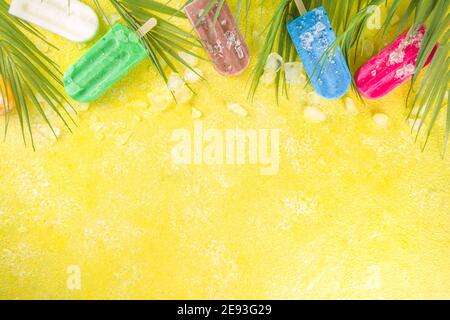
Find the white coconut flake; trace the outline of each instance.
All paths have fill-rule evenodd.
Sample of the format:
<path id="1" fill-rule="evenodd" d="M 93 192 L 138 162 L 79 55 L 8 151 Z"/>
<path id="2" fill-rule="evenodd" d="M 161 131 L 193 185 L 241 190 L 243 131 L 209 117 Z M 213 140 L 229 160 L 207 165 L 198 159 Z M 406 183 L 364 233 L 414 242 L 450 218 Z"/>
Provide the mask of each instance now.
<path id="1" fill-rule="evenodd" d="M 277 73 L 275 72 L 264 72 L 260 79 L 263 84 L 268 85 L 274 83 Z"/>
<path id="2" fill-rule="evenodd" d="M 174 95 L 176 99 L 177 102 L 183 104 L 187 103 L 191 101 L 193 97 L 193 92 L 185 85 L 182 86 L 174 91 Z"/>
<path id="3" fill-rule="evenodd" d="M 147 94 L 148 101 L 149 101 L 152 108 L 157 111 L 164 111 L 168 109 L 172 103 L 173 102 L 173 98 L 169 92 L 170 91 L 164 90 L 159 91 L 161 92 L 151 92 Z"/>
<path id="4" fill-rule="evenodd" d="M 191 113 L 192 120 L 193 119 L 198 119 L 202 117 L 202 112 L 199 110 L 195 108 L 192 108 Z"/>
<path id="5" fill-rule="evenodd" d="M 120 20 L 121 18 L 120 14 L 111 14 L 109 17 L 109 21 L 112 25 L 113 24 Z"/>
<path id="6" fill-rule="evenodd" d="M 378 113 L 373 115 L 373 120 L 374 122 L 379 128 L 386 129 L 389 127 L 390 123 L 390 119 L 386 114 L 380 113 Z"/>
<path id="7" fill-rule="evenodd" d="M 197 68 L 194 68 L 195 72 L 192 70 L 188 68 L 187 67 L 184 73 L 184 80 L 188 83 L 194 83 L 200 81 L 203 74 L 201 70 Z"/>
<path id="8" fill-rule="evenodd" d="M 188 64 L 192 67 L 197 66 L 198 64 L 198 58 L 195 56 L 189 54 L 185 52 L 179 52 L 178 54 L 181 59 L 182 59 Z"/>
<path id="9" fill-rule="evenodd" d="M 88 103 L 78 103 L 76 106 L 76 110 L 79 111 L 85 111 L 89 110 L 90 104 Z"/>
<path id="10" fill-rule="evenodd" d="M 169 90 L 173 91 L 173 92 L 182 87 L 186 84 L 185 83 L 181 76 L 177 73 L 171 73 L 168 80 L 168 86 Z"/>
<path id="11" fill-rule="evenodd" d="M 286 83 L 289 85 L 302 85 L 306 84 L 306 77 L 304 73 L 303 65 L 299 62 L 290 62 L 285 64 L 284 69 L 285 67 L 285 73 Z"/>
<path id="12" fill-rule="evenodd" d="M 240 105 L 241 104 L 233 103 L 228 105 L 228 110 L 231 112 L 240 116 L 246 117 L 248 114 L 247 110 Z"/>
<path id="13" fill-rule="evenodd" d="M 136 107 L 142 109 L 147 109 L 148 107 L 148 103 L 145 101 L 136 101 L 132 102 L 132 104 L 135 108 Z"/>
<path id="14" fill-rule="evenodd" d="M 57 127 L 53 127 L 54 135 L 55 133 L 56 137 L 60 137 L 61 135 L 61 129 L 60 129 Z"/>
<path id="15" fill-rule="evenodd" d="M 325 113 L 323 111 L 316 107 L 306 107 L 304 111 L 304 115 L 307 120 L 313 123 L 320 123 L 326 121 L 327 117 Z"/>
<path id="16" fill-rule="evenodd" d="M 283 64 L 283 58 L 277 53 L 271 53 L 268 57 L 264 68 L 265 72 L 272 73 L 274 73 L 279 72 Z"/>
<path id="17" fill-rule="evenodd" d="M 353 99 L 349 97 L 346 97 L 345 100 L 345 106 L 348 114 L 352 115 L 356 115 L 359 114 L 359 111 Z"/>

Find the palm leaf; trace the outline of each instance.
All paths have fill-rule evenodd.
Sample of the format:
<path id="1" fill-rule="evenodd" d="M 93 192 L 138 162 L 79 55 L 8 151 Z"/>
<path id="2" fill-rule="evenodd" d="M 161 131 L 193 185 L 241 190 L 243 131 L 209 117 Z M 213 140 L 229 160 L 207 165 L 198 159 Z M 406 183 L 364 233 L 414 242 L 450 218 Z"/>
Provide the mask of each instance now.
<path id="1" fill-rule="evenodd" d="M 425 122 L 429 123 L 424 148 L 435 125 L 438 114 L 443 109 L 448 90 L 449 72 L 449 33 L 448 28 L 450 24 L 449 1 L 432 0 L 428 1 L 418 0 L 411 0 L 406 10 L 400 18 L 397 34 L 400 34 L 409 24 L 409 33 L 414 32 L 419 27 L 426 23 L 427 28 L 417 62 L 416 69 L 421 71 L 434 47 L 439 41 L 440 45 L 432 62 L 426 71 L 419 90 L 414 95 L 414 101 L 411 108 L 418 107 L 423 111 L 424 117 L 416 120 L 421 122 L 420 129 L 424 127 Z M 398 11 L 401 0 L 344 0 L 340 1 L 328 0 L 303 0 L 307 10 L 323 5 L 327 10 L 337 35 L 337 40 L 324 55 L 323 62 L 339 45 L 350 66 L 353 51 L 353 62 L 364 45 L 364 37 L 367 27 L 367 23 L 373 12 L 372 8 L 384 4 L 388 7 L 386 19 L 381 31 L 384 35 L 392 25 L 394 16 Z M 279 49 L 292 47 L 292 40 L 285 35 L 287 17 L 292 16 L 292 11 L 285 9 L 293 6 L 294 0 L 279 0 L 279 3 L 268 26 L 265 44 L 259 56 L 258 61 L 254 70 L 250 87 L 249 97 L 253 98 L 259 86 L 259 80 L 264 72 L 264 66 L 270 53 L 276 51 L 283 57 L 284 61 L 292 61 L 291 51 Z M 449 141 L 450 131 L 450 112 L 447 101 L 447 120 L 444 143 L 444 154 Z M 411 80 L 411 87 L 421 79 L 418 71 Z M 278 95 L 279 87 L 286 84 L 276 80 L 276 95 Z"/>
<path id="2" fill-rule="evenodd" d="M 56 64 L 42 53 L 30 39 L 27 34 L 31 34 L 51 46 L 38 31 L 28 24 L 8 14 L 9 6 L 4 0 L 0 0 L 0 76 L 3 83 L 10 85 L 15 106 L 17 112 L 23 140 L 26 145 L 29 140 L 34 150 L 35 146 L 32 129 L 31 111 L 33 108 L 39 113 L 57 139 L 55 131 L 44 111 L 44 105 L 50 107 L 59 117 L 69 130 L 71 130 L 68 120 L 75 124 L 65 105 L 71 107 L 63 94 L 62 76 Z M 5 109 L 9 109 L 13 102 L 8 100 L 6 91 L 2 87 L 0 94 L 5 104 Z M 8 131 L 10 116 L 8 112 L 4 114 L 5 123 L 4 136 L 6 137 Z"/>
<path id="3" fill-rule="evenodd" d="M 56 137 L 55 131 L 45 112 L 47 106 L 55 112 L 70 131 L 69 121 L 75 123 L 65 106 L 68 106 L 75 112 L 63 94 L 62 75 L 57 65 L 38 49 L 26 34 L 37 37 L 48 45 L 54 48 L 39 32 L 30 25 L 8 14 L 9 4 L 4 0 L 0 0 L 0 80 L 11 87 L 12 96 L 14 101 L 9 101 L 7 89 L 0 86 L 0 96 L 4 102 L 6 111 L 14 104 L 16 108 L 24 143 L 30 141 L 34 149 L 34 142 L 32 128 L 32 118 L 30 112 L 33 107 L 39 113 Z M 184 14 L 179 10 L 153 0 L 110 0 L 111 3 L 129 26 L 136 30 L 146 21 L 152 17 L 157 18 L 159 23 L 155 30 L 144 38 L 144 43 L 149 53 L 150 60 L 166 83 L 168 79 L 162 61 L 169 65 L 171 70 L 176 71 L 176 67 L 171 61 L 176 61 L 196 72 L 177 53 L 181 51 L 199 57 L 186 48 L 201 46 L 195 37 L 166 20 L 171 19 L 162 19 L 159 15 L 184 18 Z M 6 112 L 4 116 L 5 122 L 4 134 L 6 138 L 10 118 L 10 113 Z M 94 0 L 105 20 L 109 23 L 106 13 L 102 9 L 98 0 Z"/>
<path id="4" fill-rule="evenodd" d="M 258 61 L 252 73 L 253 74 L 250 86 L 250 92 L 249 96 L 253 98 L 259 85 L 260 79 L 264 72 L 264 68 L 269 55 L 273 52 L 277 39 L 281 39 L 278 43 L 278 48 L 283 47 L 293 46 L 292 41 L 286 39 L 281 36 L 282 30 L 287 28 L 285 24 L 288 18 L 291 6 L 295 6 L 292 0 L 281 0 L 271 20 L 268 25 L 268 30 L 264 46 L 258 58 Z M 277 50 L 281 52 L 281 56 L 285 59 L 290 58 L 285 55 L 289 52 L 286 50 Z M 277 85 L 276 93 L 278 94 L 279 90 Z"/>
<path id="5" fill-rule="evenodd" d="M 417 115 L 415 121 L 420 121 L 416 139 L 428 121 L 428 128 L 423 148 L 427 145 L 428 140 L 435 126 L 437 117 L 442 110 L 449 82 L 449 55 L 450 51 L 449 40 L 449 33 L 450 17 L 448 10 L 450 5 L 449 1 L 426 1 L 412 0 L 401 18 L 397 34 L 401 33 L 407 24 L 412 20 L 409 30 L 410 35 L 423 25 L 427 24 L 427 30 L 425 34 L 416 64 L 416 70 L 421 70 L 424 66 L 436 44 L 441 42 L 433 60 L 422 78 L 420 72 L 416 73 L 411 82 L 411 89 L 408 95 L 408 101 L 413 89 L 418 80 L 422 79 L 419 89 L 415 94 L 411 109 L 419 108 L 419 115 L 424 115 L 420 119 Z M 371 14 L 369 6 L 377 6 L 382 4 L 385 0 L 371 0 L 366 7 L 358 12 L 344 31 L 337 38 L 336 45 L 340 45 L 347 59 L 352 48 L 362 41 L 367 21 Z M 397 11 L 400 4 L 400 0 L 394 0 L 388 9 L 387 18 L 382 29 L 385 34 L 391 25 L 392 19 Z M 444 143 L 444 155 L 448 144 L 450 123 L 447 119 Z"/>

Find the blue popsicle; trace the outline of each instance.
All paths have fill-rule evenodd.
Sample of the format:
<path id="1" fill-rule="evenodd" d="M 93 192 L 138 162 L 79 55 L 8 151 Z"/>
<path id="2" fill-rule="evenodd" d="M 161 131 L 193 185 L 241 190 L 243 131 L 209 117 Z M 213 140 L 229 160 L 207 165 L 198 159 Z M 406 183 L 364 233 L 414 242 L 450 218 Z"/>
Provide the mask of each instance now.
<path id="1" fill-rule="evenodd" d="M 349 90 L 351 83 L 351 75 L 347 64 L 339 47 L 332 58 L 331 54 L 325 61 L 324 65 L 321 59 L 323 54 L 330 45 L 335 41 L 336 37 L 324 7 L 319 7 L 310 11 L 291 22 L 288 26 L 288 31 L 291 37 L 308 75 L 314 88 L 318 95 L 328 99 L 336 99 L 341 97 Z"/>

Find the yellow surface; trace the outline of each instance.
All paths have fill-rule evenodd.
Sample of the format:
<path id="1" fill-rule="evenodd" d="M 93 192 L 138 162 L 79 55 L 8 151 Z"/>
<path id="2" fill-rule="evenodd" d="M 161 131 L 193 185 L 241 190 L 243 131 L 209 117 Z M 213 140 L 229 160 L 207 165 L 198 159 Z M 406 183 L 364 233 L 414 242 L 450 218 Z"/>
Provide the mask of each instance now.
<path id="1" fill-rule="evenodd" d="M 80 113 L 72 135 L 58 122 L 61 135 L 58 142 L 52 142 L 39 118 L 35 116 L 37 152 L 23 146 L 16 118 L 12 122 L 7 141 L 0 146 L 0 298 L 332 298 L 449 298 L 450 166 L 449 156 L 441 160 L 443 116 L 425 152 L 414 141 L 406 121 L 406 85 L 383 100 L 357 104 L 359 115 L 348 115 L 342 100 L 331 102 L 306 96 L 311 89 L 290 88 L 290 101 L 282 98 L 278 107 L 273 98 L 273 88 L 262 87 L 252 104 L 246 100 L 249 71 L 237 78 L 223 79 L 204 61 L 199 66 L 208 81 L 193 85 L 197 93 L 192 103 L 159 111 L 147 101 L 147 95 L 163 94 L 165 89 L 148 62 L 144 62 L 101 100 Z M 176 128 L 192 128 L 191 106 L 202 111 L 204 126 L 214 128 L 280 128 L 281 169 L 275 176 L 261 176 L 256 166 L 175 166 L 171 160 L 171 133 Z M 87 49 L 48 34 L 60 50 L 44 48 L 63 70 Z M 268 21 L 272 8 L 268 5 L 251 19 L 247 38 L 253 54 L 252 64 L 262 41 L 257 34 Z M 312 104 L 327 113 L 327 120 L 319 124 L 309 123 L 302 111 Z M 372 115 L 381 111 L 391 118 L 390 128 L 382 129 L 373 124 Z M 73 266 L 81 272 L 81 290 L 67 285 Z M 246 118 L 227 110 L 228 103 L 239 103 L 250 112 Z"/>

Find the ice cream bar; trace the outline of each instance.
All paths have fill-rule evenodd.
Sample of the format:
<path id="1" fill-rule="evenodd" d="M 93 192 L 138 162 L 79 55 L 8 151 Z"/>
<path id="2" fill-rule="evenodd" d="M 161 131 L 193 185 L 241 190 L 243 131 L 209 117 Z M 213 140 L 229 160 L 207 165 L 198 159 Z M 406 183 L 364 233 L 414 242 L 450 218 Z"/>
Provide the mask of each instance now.
<path id="1" fill-rule="evenodd" d="M 131 69 L 145 58 L 148 53 L 139 38 L 157 24 L 155 19 L 151 19 L 137 33 L 127 28 L 121 24 L 114 25 L 109 32 L 105 35 L 86 53 L 73 65 L 69 67 L 64 77 L 64 83 L 65 89 L 68 95 L 75 100 L 81 102 L 92 102 L 101 97 L 107 90 L 128 73 Z"/>
<path id="2" fill-rule="evenodd" d="M 324 7 L 318 7 L 297 18 L 288 24 L 288 31 L 290 35 L 313 86 L 318 95 L 328 99 L 336 99 L 342 97 L 348 90 L 351 84 L 351 75 L 345 59 L 342 54 L 340 48 L 335 51 L 328 54 L 326 52 L 336 39 L 336 37 Z M 327 57 L 323 60 L 325 52 Z"/>
<path id="3" fill-rule="evenodd" d="M 212 0 L 195 0 L 185 7 L 185 12 L 191 23 L 194 27 L 206 50 L 210 59 L 213 63 L 216 71 L 225 76 L 235 76 L 240 74 L 248 67 L 250 60 L 250 52 L 241 33 L 238 29 L 234 18 L 226 2 L 225 1 L 220 9 L 217 0 L 211 10 L 205 11 Z M 215 17 L 217 10 L 220 10 L 216 21 Z"/>
<path id="4" fill-rule="evenodd" d="M 372 99 L 381 98 L 411 78 L 416 73 L 416 63 L 426 29 L 425 27 L 421 27 L 415 34 L 408 36 L 407 31 L 403 34 L 395 41 L 370 60 L 357 71 L 355 78 L 356 84 L 361 94 L 367 98 Z M 425 65 L 430 63 L 437 49 L 436 45 Z"/>
<path id="5" fill-rule="evenodd" d="M 10 14 L 26 21 L 37 25 L 45 29 L 61 36 L 75 42 L 85 42 L 91 40 L 97 33 L 99 26 L 99 21 L 97 16 L 93 9 L 81 2 L 77 0 L 12 0 L 9 11 Z"/>

